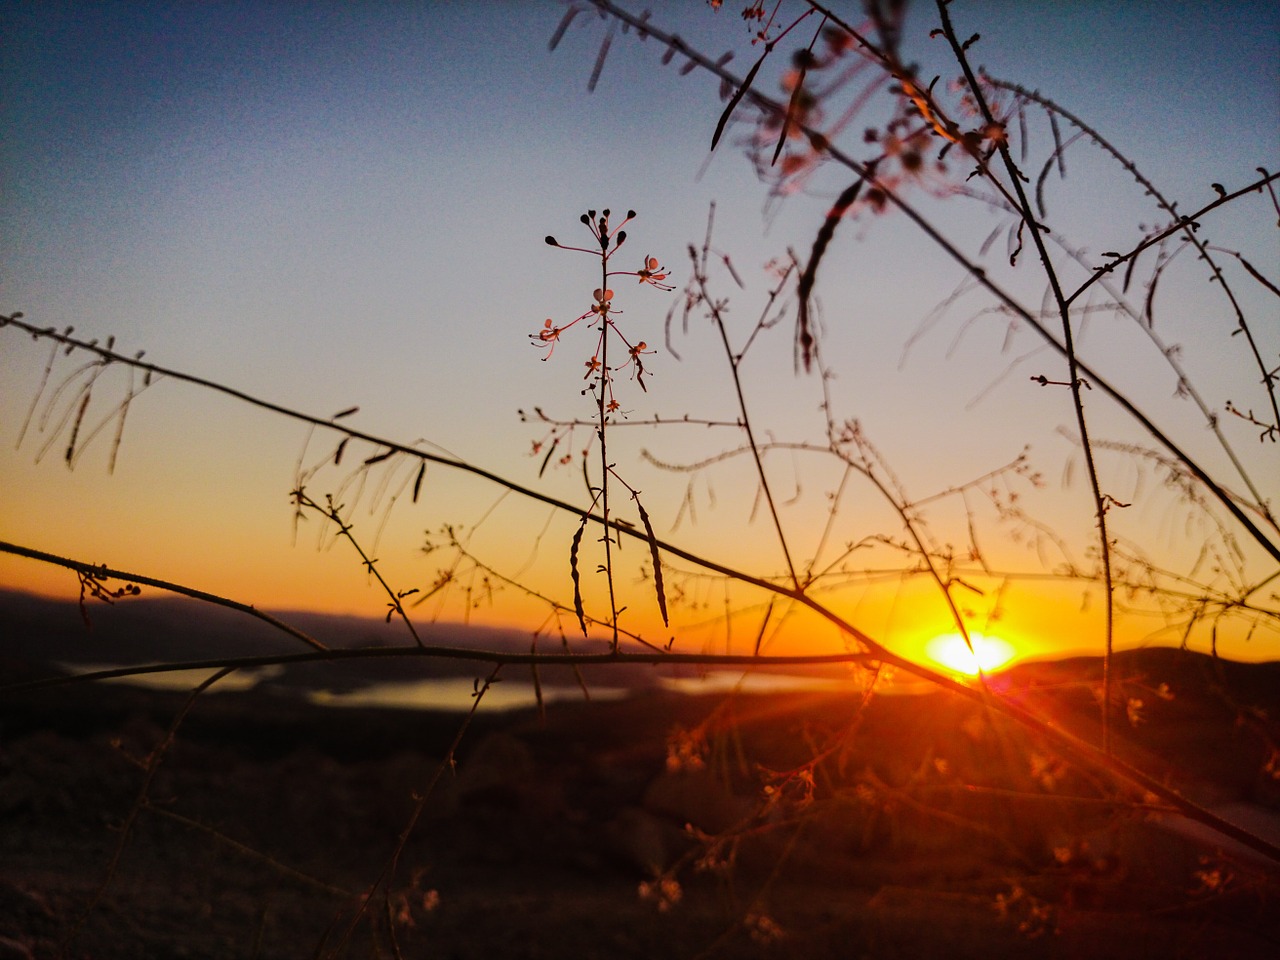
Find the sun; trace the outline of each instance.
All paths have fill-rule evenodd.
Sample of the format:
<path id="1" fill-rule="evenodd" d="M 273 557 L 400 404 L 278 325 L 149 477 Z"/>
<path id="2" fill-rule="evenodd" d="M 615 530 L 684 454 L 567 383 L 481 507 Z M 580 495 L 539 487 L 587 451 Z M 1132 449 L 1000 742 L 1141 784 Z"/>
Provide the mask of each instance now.
<path id="1" fill-rule="evenodd" d="M 1001 639 L 974 632 L 969 633 L 973 648 L 971 652 L 960 632 L 954 632 L 937 636 L 925 645 L 926 656 L 951 671 L 970 677 L 997 670 L 1013 658 L 1015 650 L 1011 644 Z"/>

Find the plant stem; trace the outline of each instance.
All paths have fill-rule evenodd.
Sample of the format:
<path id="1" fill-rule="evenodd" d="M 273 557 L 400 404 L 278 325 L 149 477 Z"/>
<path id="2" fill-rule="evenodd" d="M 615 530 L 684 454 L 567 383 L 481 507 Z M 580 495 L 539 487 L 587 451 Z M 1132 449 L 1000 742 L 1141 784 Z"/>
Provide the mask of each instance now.
<path id="1" fill-rule="evenodd" d="M 1111 676 L 1114 633 L 1114 595 L 1112 579 L 1110 545 L 1106 523 L 1107 502 L 1102 493 L 1088 430 L 1081 387 L 1080 365 L 1076 354 L 1070 307 L 1048 253 L 1040 227 L 1022 186 L 1022 177 L 1008 150 L 1007 142 L 997 142 L 996 146 L 1017 197 L 1018 214 L 1028 226 L 1059 313 L 1063 334 L 1063 348 L 1068 367 L 1068 382 L 1090 484 L 1098 535 L 1105 603 L 1105 645 L 1103 662 L 1102 733 L 1102 751 L 1110 755 Z M 945 35 L 965 76 L 970 92 L 988 125 L 997 124 L 952 24 L 946 0 L 936 0 Z M 993 182 L 997 178 L 980 159 L 978 164 Z"/>
<path id="2" fill-rule="evenodd" d="M 605 571 L 608 587 L 610 610 L 611 644 L 615 654 L 619 648 L 618 614 L 612 563 L 609 496 L 610 478 L 610 466 L 607 453 L 606 438 L 608 422 L 608 401 L 610 376 L 608 345 L 611 320 L 607 309 L 602 315 L 599 385 L 598 396 L 598 435 L 600 450 L 601 488 L 601 508 L 604 524 Z M 608 252 L 601 250 L 601 292 L 603 301 L 608 299 Z"/>
<path id="3" fill-rule="evenodd" d="M 730 344 L 722 313 L 706 288 L 705 255 L 700 266 L 695 256 L 695 274 L 703 299 L 707 306 L 718 330 L 730 370 L 741 417 L 741 425 L 745 432 L 756 468 L 757 475 L 769 509 L 793 587 L 800 591 L 803 586 L 796 571 L 775 503 L 771 488 L 764 470 L 759 448 L 753 432 L 739 373 L 739 366 L 743 355 L 734 353 Z"/>

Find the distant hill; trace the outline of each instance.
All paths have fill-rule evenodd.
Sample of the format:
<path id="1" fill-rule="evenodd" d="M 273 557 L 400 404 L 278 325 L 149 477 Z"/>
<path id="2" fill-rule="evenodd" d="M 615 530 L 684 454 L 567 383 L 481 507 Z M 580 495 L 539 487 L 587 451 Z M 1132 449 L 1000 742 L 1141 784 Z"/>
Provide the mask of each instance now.
<path id="1" fill-rule="evenodd" d="M 129 665 L 304 653 L 311 648 L 265 623 L 231 609 L 176 596 L 128 598 L 113 605 L 87 600 L 88 626 L 77 603 L 0 590 L 0 683 L 10 683 L 88 666 Z M 1272 729 L 1280 717 L 1280 662 L 1242 664 L 1168 647 L 1120 652 L 1113 661 L 1115 721 L 1126 733 L 1144 736 L 1145 728 L 1170 729 L 1152 721 L 1164 719 L 1193 724 L 1197 717 L 1219 724 L 1240 715 L 1240 721 Z M 484 676 L 488 671 L 484 662 L 423 658 L 394 658 L 293 665 L 260 683 L 273 689 L 352 691 L 377 683 Z M 1096 656 L 1020 663 L 991 679 L 994 689 L 1010 691 L 1069 716 L 1072 728 L 1088 730 L 1096 726 L 1102 663 Z M 382 619 L 297 612 L 275 614 L 334 649 L 412 645 L 412 640 L 402 623 Z M 507 652 L 528 653 L 533 639 L 529 631 L 447 623 L 415 623 L 426 644 Z M 591 688 L 649 689 L 675 671 L 631 664 L 584 667 L 582 673 Z M 579 680 L 568 667 L 540 667 L 539 681 L 548 686 L 575 686 Z M 573 652 L 603 652 L 605 642 L 573 638 Z M 531 678 L 529 667 L 510 667 L 505 674 L 511 681 Z M 543 636 L 538 650 L 559 653 L 559 643 Z"/>
<path id="2" fill-rule="evenodd" d="M 59 667 L 117 666 L 304 653 L 312 648 L 270 625 L 235 610 L 181 597 L 127 598 L 110 605 L 97 600 L 86 600 L 87 624 L 78 603 L 45 598 L 21 592 L 0 590 L 0 683 L 31 679 L 59 672 Z M 484 662 L 421 658 L 396 658 L 293 665 L 267 682 L 272 686 L 343 692 L 382 682 L 438 678 L 474 677 L 488 672 Z M 274 615 L 334 649 L 412 645 L 413 639 L 401 622 L 351 616 L 271 611 Z M 424 644 L 508 652 L 528 653 L 533 639 L 530 632 L 496 627 L 414 622 Z M 654 669 L 633 665 L 587 669 L 594 686 L 648 688 L 658 681 Z M 570 668 L 540 667 L 539 681 L 549 686 L 577 685 Z M 573 652 L 602 652 L 608 648 L 603 642 L 572 639 Z M 558 653 L 564 648 L 550 638 L 541 637 L 538 649 Z M 528 675 L 528 668 L 511 669 L 511 676 Z"/>

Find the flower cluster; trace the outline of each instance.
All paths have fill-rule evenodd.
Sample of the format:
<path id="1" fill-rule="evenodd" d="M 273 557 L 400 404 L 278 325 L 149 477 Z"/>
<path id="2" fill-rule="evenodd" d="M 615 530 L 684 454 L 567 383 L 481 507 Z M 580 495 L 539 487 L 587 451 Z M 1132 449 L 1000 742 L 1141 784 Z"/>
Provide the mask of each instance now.
<path id="1" fill-rule="evenodd" d="M 856 30 L 828 22 L 813 33 L 810 42 L 791 51 L 790 62 L 779 78 L 782 108 L 761 109 L 747 149 L 760 177 L 773 185 L 773 194 L 780 197 L 802 190 L 822 166 L 832 145 L 842 142 L 847 153 L 857 140 L 856 119 L 876 97 L 886 92 L 894 99 L 889 120 L 861 132 L 861 143 L 880 149 L 880 155 L 865 162 L 876 171 L 876 180 L 848 212 L 853 215 L 866 208 L 879 213 L 887 208 L 889 195 L 907 187 L 922 188 L 937 196 L 957 190 L 947 159 L 950 152 L 985 163 L 997 146 L 1007 143 L 1010 111 L 999 106 L 984 75 L 980 81 L 998 120 L 986 123 L 980 118 L 975 99 L 963 78 L 947 86 L 945 106 L 939 91 L 918 81 L 913 67 L 903 62 L 897 53 L 901 11 L 877 14 L 873 4 L 868 22 Z M 801 23 L 812 11 L 806 11 L 772 39 L 771 48 Z"/>
<path id="2" fill-rule="evenodd" d="M 589 327 L 598 329 L 597 345 L 593 355 L 584 363 L 586 379 L 593 391 L 597 386 L 605 392 L 604 408 L 607 413 L 617 411 L 621 406 L 613 395 L 613 378 L 618 371 L 631 367 L 633 379 L 645 390 L 643 357 L 655 353 L 644 340 L 632 342 L 616 324 L 615 318 L 622 312 L 614 307 L 614 290 L 603 285 L 593 290 L 591 306 L 577 317 L 562 325 L 547 317 L 540 330 L 528 337 L 533 344 L 546 350 L 543 360 L 549 359 L 563 333 L 585 320 Z M 609 270 L 609 260 L 626 241 L 627 233 L 621 228 L 637 216 L 634 210 L 629 210 L 623 220 L 614 226 L 610 224 L 611 210 L 605 209 L 599 213 L 591 209 L 580 218 L 595 240 L 591 248 L 563 245 L 553 235 L 545 238 L 546 244 L 560 249 L 586 253 L 600 258 L 603 282 L 617 276 L 634 276 L 640 284 L 667 291 L 675 288 L 667 282 L 669 272 L 656 257 L 645 254 L 638 270 Z M 605 360 L 609 333 L 616 334 L 625 347 L 626 353 L 623 363 L 610 366 Z"/>

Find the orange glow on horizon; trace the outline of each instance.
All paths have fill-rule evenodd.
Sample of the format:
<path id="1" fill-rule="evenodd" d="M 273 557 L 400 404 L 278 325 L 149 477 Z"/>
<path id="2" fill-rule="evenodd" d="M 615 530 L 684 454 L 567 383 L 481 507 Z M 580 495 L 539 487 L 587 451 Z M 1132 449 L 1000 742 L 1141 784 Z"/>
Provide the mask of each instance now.
<path id="1" fill-rule="evenodd" d="M 1002 639 L 975 632 L 970 632 L 971 650 L 959 632 L 940 634 L 925 645 L 926 656 L 949 671 L 973 678 L 980 673 L 989 673 L 999 669 L 1011 661 L 1016 652 L 1012 644 Z"/>

